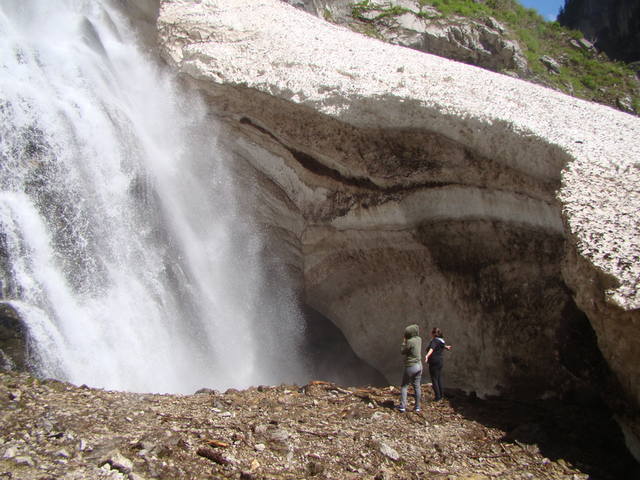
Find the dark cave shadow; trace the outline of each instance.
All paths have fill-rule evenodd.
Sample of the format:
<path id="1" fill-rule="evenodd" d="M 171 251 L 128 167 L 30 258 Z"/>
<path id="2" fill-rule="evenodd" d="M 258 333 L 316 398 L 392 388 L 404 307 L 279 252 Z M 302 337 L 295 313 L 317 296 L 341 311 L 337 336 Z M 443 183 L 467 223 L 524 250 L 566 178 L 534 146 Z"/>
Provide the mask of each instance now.
<path id="1" fill-rule="evenodd" d="M 343 333 L 327 318 L 307 305 L 302 307 L 305 323 L 305 340 L 304 351 L 309 364 L 309 369 L 313 379 L 328 381 L 341 386 L 365 385 L 378 386 L 385 386 L 389 383 L 379 371 L 357 356 L 351 347 Z"/>
<path id="2" fill-rule="evenodd" d="M 627 450 L 621 430 L 613 418 L 613 414 L 604 403 L 586 405 L 577 403 L 554 401 L 533 401 L 529 402 L 496 398 L 482 399 L 459 392 L 448 391 L 446 397 L 451 407 L 458 413 L 489 428 L 496 428 L 507 432 L 501 440 L 508 443 L 537 446 L 542 455 L 554 461 L 562 460 L 588 475 L 590 480 L 628 479 L 640 478 L 640 465 Z"/>

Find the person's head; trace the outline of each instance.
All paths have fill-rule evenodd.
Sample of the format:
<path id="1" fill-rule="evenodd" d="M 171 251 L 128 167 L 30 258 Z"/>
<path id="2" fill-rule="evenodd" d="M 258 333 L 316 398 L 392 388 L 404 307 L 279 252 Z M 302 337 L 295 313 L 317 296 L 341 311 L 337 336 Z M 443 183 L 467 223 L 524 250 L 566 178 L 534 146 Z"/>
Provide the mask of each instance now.
<path id="1" fill-rule="evenodd" d="M 406 327 L 405 330 L 404 337 L 407 339 L 411 338 L 415 336 L 419 336 L 419 329 L 418 325 L 414 324 Z"/>
<path id="2" fill-rule="evenodd" d="M 437 327 L 434 327 L 431 332 L 432 336 L 434 337 L 438 337 L 442 338 L 443 336 L 441 329 Z"/>

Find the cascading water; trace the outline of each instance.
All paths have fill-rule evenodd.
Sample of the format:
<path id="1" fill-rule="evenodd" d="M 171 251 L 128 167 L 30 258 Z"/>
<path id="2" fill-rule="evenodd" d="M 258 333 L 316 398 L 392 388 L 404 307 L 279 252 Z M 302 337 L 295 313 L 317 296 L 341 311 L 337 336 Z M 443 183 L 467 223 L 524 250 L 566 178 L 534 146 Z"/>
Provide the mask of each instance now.
<path id="1" fill-rule="evenodd" d="M 215 125 L 200 99 L 183 91 L 169 73 L 143 53 L 125 19 L 104 0 L 3 0 L 0 8 L 0 270 L 3 302 L 11 304 L 28 327 L 32 365 L 41 375 L 99 387 L 130 390 L 190 393 L 203 386 L 222 387 L 295 380 L 305 373 L 297 348 L 303 334 L 292 293 L 284 287 L 276 297 L 265 293 L 279 289 L 266 283 L 259 259 L 261 244 L 249 220 L 237 211 L 232 178 L 223 166 L 224 154 L 215 144 Z"/>

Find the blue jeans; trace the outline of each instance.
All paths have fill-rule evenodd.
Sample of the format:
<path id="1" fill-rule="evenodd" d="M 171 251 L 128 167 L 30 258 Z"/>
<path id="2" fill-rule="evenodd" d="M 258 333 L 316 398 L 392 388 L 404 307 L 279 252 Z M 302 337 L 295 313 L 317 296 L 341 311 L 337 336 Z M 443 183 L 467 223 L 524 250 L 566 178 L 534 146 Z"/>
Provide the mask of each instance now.
<path id="1" fill-rule="evenodd" d="M 407 395 L 409 384 L 413 384 L 415 399 L 415 407 L 416 409 L 420 408 L 421 390 L 421 385 L 422 365 L 419 363 L 404 368 L 401 390 L 401 398 L 400 409 L 406 409 L 407 405 Z"/>

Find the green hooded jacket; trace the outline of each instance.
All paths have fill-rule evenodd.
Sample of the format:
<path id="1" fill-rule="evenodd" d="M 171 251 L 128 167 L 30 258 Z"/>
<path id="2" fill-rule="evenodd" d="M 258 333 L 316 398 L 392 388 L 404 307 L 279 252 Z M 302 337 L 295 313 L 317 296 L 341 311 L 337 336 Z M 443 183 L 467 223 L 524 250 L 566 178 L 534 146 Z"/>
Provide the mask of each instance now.
<path id="1" fill-rule="evenodd" d="M 404 337 L 406 341 L 401 348 L 401 353 L 406 356 L 404 364 L 405 367 L 411 366 L 417 364 L 421 364 L 421 355 L 422 341 L 419 335 L 419 329 L 418 325 L 414 324 L 409 326 L 405 330 Z"/>

